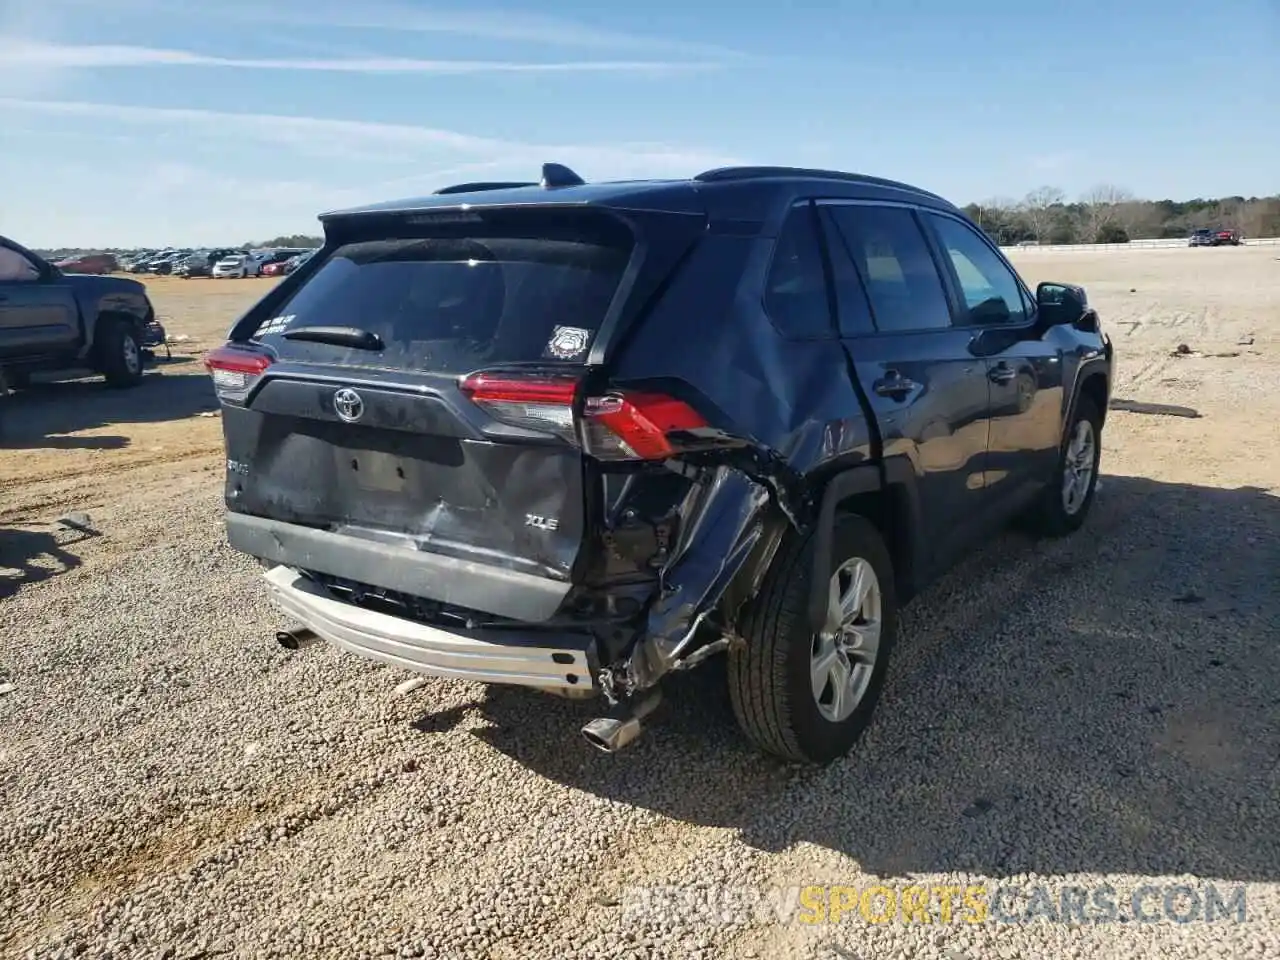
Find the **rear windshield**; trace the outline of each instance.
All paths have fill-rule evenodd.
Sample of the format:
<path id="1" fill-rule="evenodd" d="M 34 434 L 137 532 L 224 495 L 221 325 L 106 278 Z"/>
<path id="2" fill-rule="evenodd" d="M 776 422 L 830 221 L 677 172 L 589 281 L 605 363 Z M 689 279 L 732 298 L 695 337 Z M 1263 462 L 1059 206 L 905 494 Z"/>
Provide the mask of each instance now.
<path id="1" fill-rule="evenodd" d="M 253 338 L 274 348 L 282 359 L 460 374 L 491 364 L 539 361 L 583 363 L 616 292 L 630 256 L 629 244 L 572 238 L 484 236 L 363 240 L 338 247 L 297 292 L 260 326 Z M 384 346 L 380 352 L 287 339 L 282 334 L 304 326 L 349 326 L 377 334 Z"/>

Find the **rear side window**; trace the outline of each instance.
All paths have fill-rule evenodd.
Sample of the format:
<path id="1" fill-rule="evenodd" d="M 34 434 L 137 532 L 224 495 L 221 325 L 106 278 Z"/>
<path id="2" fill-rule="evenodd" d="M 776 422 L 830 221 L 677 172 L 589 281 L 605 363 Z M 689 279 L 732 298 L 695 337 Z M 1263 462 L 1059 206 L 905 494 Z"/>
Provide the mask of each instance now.
<path id="1" fill-rule="evenodd" d="M 881 332 L 902 332 L 947 328 L 951 323 L 950 310 L 943 285 L 924 236 L 912 212 L 906 208 L 853 205 L 832 206 L 832 217 L 864 282 L 877 329 Z"/>
<path id="2" fill-rule="evenodd" d="M 583 363 L 616 293 L 631 253 L 630 244 L 519 236 L 378 239 L 355 242 L 337 248 L 300 289 L 260 326 L 253 338 L 274 348 L 283 359 L 460 374 L 491 364 L 543 361 Z M 352 327 L 377 334 L 385 346 L 379 352 L 287 339 L 283 334 L 305 326 Z"/>
<path id="3" fill-rule="evenodd" d="M 807 206 L 792 210 L 784 222 L 776 242 L 774 253 L 767 279 L 764 300 L 765 309 L 783 336 L 805 339 L 832 336 L 830 313 L 821 252 L 811 209 Z"/>

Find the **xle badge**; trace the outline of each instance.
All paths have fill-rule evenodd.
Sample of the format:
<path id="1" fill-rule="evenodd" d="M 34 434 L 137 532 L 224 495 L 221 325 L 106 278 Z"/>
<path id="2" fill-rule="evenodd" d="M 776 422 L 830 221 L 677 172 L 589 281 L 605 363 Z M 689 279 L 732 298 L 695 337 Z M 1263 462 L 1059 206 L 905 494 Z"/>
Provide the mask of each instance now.
<path id="1" fill-rule="evenodd" d="M 557 519 L 531 514 L 527 514 L 525 518 L 525 525 L 537 529 L 547 531 L 554 531 L 558 529 L 559 524 Z"/>

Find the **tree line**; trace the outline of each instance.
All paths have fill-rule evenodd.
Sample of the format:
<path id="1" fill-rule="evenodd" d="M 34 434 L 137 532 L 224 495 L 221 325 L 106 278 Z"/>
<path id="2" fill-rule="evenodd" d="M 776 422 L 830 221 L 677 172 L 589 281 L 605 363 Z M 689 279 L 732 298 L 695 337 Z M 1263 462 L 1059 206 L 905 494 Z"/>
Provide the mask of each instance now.
<path id="1" fill-rule="evenodd" d="M 1239 230 L 1246 237 L 1280 237 L 1280 195 L 1267 197 L 1228 197 L 1179 201 L 1140 199 L 1123 187 L 1105 184 L 1094 187 L 1072 202 L 1061 189 L 1047 185 L 1033 190 L 1020 200 L 999 197 L 964 206 L 965 213 L 1000 245 L 1012 245 L 1027 241 L 1050 244 L 1097 243 L 1122 243 L 1138 239 L 1181 238 L 1200 228 Z"/>
<path id="2" fill-rule="evenodd" d="M 298 248 L 317 248 L 323 246 L 323 238 L 319 237 L 298 234 L 298 235 L 279 236 L 260 243 L 245 243 L 242 249 Z"/>

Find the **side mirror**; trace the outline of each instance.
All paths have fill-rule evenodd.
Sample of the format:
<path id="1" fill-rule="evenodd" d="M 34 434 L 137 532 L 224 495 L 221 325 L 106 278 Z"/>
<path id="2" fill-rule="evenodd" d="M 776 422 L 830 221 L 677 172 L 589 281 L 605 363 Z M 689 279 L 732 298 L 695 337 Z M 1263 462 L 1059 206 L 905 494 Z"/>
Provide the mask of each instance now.
<path id="1" fill-rule="evenodd" d="M 1039 283 L 1036 292 L 1037 307 L 1044 325 L 1051 326 L 1077 323 L 1090 310 L 1084 288 L 1077 285 L 1049 282 Z"/>

